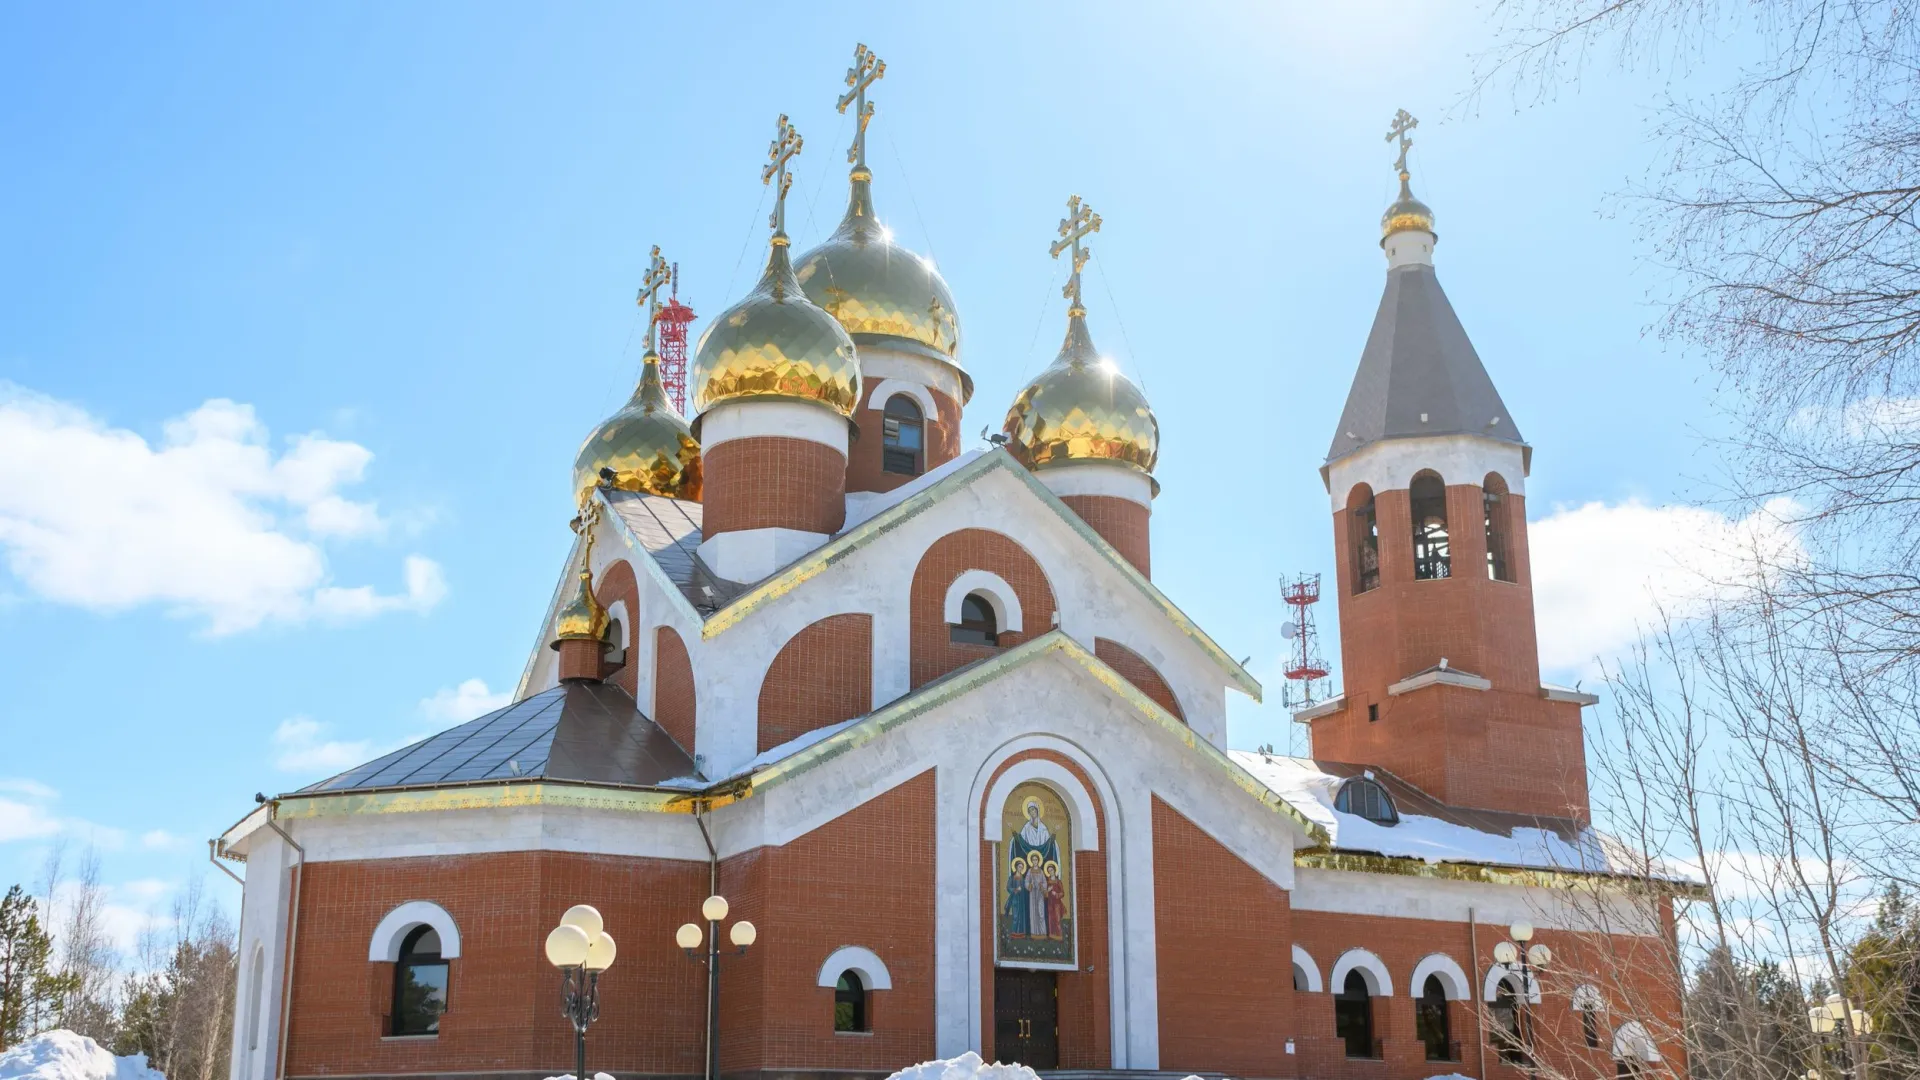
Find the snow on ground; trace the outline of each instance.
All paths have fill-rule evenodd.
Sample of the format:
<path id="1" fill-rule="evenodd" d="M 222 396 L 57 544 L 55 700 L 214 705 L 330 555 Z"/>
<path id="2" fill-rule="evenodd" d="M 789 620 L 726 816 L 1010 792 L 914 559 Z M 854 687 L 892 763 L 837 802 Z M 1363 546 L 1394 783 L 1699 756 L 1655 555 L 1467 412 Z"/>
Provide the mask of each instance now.
<path id="1" fill-rule="evenodd" d="M 602 1072 L 594 1074 L 593 1080 L 616 1080 L 611 1074 Z M 574 1080 L 573 1074 L 560 1074 L 562 1075 L 546 1078 L 546 1080 Z"/>
<path id="2" fill-rule="evenodd" d="M 90 1038 L 65 1030 L 52 1030 L 29 1038 L 0 1054 L 0 1080 L 166 1080 L 161 1073 L 148 1067 L 145 1054 L 117 1057 Z"/>
<path id="3" fill-rule="evenodd" d="M 970 1051 L 951 1059 L 929 1061 L 908 1067 L 893 1074 L 888 1080 L 1038 1080 L 1037 1075 L 1030 1067 L 1017 1064 L 985 1063 L 977 1053 Z"/>

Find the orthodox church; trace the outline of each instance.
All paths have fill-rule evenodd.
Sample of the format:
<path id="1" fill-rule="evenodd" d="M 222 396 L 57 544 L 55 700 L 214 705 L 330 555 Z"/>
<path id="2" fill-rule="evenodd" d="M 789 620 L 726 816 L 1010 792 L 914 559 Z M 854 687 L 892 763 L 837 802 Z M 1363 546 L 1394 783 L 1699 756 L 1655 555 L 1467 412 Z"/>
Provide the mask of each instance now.
<path id="1" fill-rule="evenodd" d="M 1590 829 L 1579 692 L 1540 681 L 1524 508 L 1531 453 L 1436 278 L 1434 213 L 1410 191 L 1408 115 L 1398 117 L 1400 197 L 1382 217 L 1385 289 L 1321 473 L 1330 496 L 1345 693 L 1293 716 L 1311 730 L 1309 759 L 1227 747 L 1227 695 L 1261 696 L 1261 685 L 1153 582 L 1151 541 L 1160 427 L 1141 389 L 1099 356 L 1079 287 L 1102 218 L 1076 196 L 1051 251 L 1071 260 L 1059 357 L 1016 396 L 985 449 L 964 449 L 962 412 L 972 395 L 956 299 L 937 270 L 882 229 L 864 146 L 881 62 L 862 46 L 839 104 L 857 117 L 846 216 L 816 248 L 793 254 L 784 203 L 800 138 L 784 115 L 762 176 L 776 195 L 764 273 L 698 340 L 683 417 L 663 387 L 653 331 L 633 398 L 585 439 L 572 469 L 576 538 L 511 704 L 312 786 L 266 798 L 214 844 L 246 871 L 232 1079 L 547 1077 L 573 1068 L 575 1044 L 556 971 L 542 945 L 563 917 L 577 927 L 597 998 L 587 1068 L 621 1077 L 866 1077 L 967 1051 L 1072 1077 L 1148 1074 L 1406 1080 L 1453 1073 L 1504 1080 L 1547 1066 L 1570 1076 L 1648 1075 L 1680 1069 L 1673 903 L 1691 890 Z M 641 299 L 658 316 L 666 266 L 656 253 Z"/>

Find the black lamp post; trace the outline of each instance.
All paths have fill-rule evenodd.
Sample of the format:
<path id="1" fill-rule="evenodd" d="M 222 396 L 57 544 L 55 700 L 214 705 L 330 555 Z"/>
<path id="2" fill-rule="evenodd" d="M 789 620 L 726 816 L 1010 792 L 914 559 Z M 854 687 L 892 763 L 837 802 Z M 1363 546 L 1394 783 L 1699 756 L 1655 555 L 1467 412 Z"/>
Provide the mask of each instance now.
<path id="1" fill-rule="evenodd" d="M 1533 1025 L 1530 1009 L 1533 988 L 1538 985 L 1534 973 L 1536 969 L 1544 969 L 1552 963 L 1552 951 L 1543 943 L 1529 944 L 1534 935 L 1534 928 L 1527 922 L 1517 922 L 1508 929 L 1512 940 L 1496 943 L 1493 952 L 1495 962 L 1519 975 L 1520 983 L 1516 997 L 1516 1035 L 1520 1044 L 1516 1049 L 1522 1056 L 1525 1068 L 1534 1069 L 1532 1046 Z"/>
<path id="2" fill-rule="evenodd" d="M 546 936 L 545 953 L 550 962 L 561 971 L 563 1014 L 574 1027 L 576 1038 L 576 1080 L 586 1079 L 586 1036 L 588 1027 L 598 1016 L 598 978 L 613 962 L 616 950 L 614 939 L 604 931 L 602 916 L 590 905 L 575 905 L 566 912 L 559 925 Z"/>
<path id="3" fill-rule="evenodd" d="M 709 925 L 705 932 L 695 923 L 684 924 L 676 931 L 675 940 L 690 959 L 706 964 L 708 971 L 708 1046 L 706 1080 L 718 1080 L 720 1074 L 719 1013 L 719 972 L 721 965 L 719 946 L 719 923 L 725 919 L 729 910 L 728 902 L 717 894 L 708 897 L 702 904 L 701 913 Z M 737 947 L 735 955 L 743 955 L 757 938 L 757 930 L 751 921 L 740 920 L 733 923 L 729 930 L 729 940 Z M 704 957 L 697 952 L 704 939 L 708 947 Z"/>
<path id="4" fill-rule="evenodd" d="M 1828 995 L 1823 1004 L 1813 1006 L 1808 1011 L 1809 1026 L 1816 1039 L 1816 1052 L 1821 1054 L 1824 1064 L 1824 1036 L 1838 1034 L 1846 1045 L 1849 1062 L 1860 1061 L 1864 1073 L 1864 1058 L 1855 1053 L 1856 1037 L 1871 1034 L 1875 1028 L 1870 1015 L 1839 994 Z M 1852 1067 L 1842 1067 L 1841 1074 L 1846 1077 L 1853 1077 L 1855 1073 Z M 1819 1080 L 1820 1074 L 1817 1069 L 1808 1071 L 1808 1080 Z"/>

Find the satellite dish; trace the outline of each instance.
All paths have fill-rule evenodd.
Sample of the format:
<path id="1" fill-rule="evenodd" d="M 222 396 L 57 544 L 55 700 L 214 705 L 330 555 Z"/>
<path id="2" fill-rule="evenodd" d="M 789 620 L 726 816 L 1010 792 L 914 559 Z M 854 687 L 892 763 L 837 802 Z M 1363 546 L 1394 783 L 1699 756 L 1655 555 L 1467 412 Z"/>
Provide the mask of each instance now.
<path id="1" fill-rule="evenodd" d="M 1298 636 L 1299 632 L 1299 626 L 1292 622 L 1285 622 L 1281 628 L 1282 639 L 1291 640 Z"/>

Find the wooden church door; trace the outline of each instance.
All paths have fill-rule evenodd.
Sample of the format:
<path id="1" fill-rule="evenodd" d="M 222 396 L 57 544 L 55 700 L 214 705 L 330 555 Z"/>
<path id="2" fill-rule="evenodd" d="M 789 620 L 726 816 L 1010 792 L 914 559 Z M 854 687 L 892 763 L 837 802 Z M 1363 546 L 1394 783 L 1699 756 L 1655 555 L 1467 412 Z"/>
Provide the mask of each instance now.
<path id="1" fill-rule="evenodd" d="M 995 972 L 995 1026 L 994 1057 L 1001 1062 L 1017 1062 L 1034 1069 L 1053 1069 L 1058 1067 L 1057 1002 L 1057 977 L 1053 971 L 997 968 Z"/>

